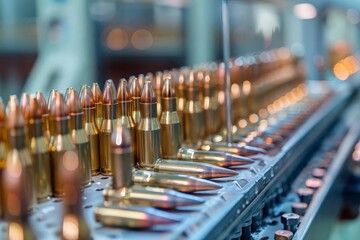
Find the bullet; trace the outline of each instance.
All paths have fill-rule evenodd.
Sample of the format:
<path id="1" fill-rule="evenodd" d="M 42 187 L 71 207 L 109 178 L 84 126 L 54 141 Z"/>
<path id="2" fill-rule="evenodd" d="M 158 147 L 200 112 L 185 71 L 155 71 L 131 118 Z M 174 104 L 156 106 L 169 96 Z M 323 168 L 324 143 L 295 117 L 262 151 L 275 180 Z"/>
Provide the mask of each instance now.
<path id="1" fill-rule="evenodd" d="M 22 113 L 24 114 L 25 110 L 25 109 L 29 103 L 30 97 L 28 93 L 23 92 L 21 95 L 20 102 L 20 108 Z"/>
<path id="2" fill-rule="evenodd" d="M 82 170 L 82 164 L 80 160 L 76 155 L 70 154 L 65 154 L 60 163 L 60 181 L 63 188 L 64 196 L 64 206 L 63 210 L 64 212 L 61 231 L 62 239 L 66 240 L 81 239 L 91 239 L 90 230 L 83 215 L 82 210 L 83 206 L 82 202 L 81 185 L 83 183 Z M 72 98 L 71 93 L 68 97 Z"/>
<path id="3" fill-rule="evenodd" d="M 91 171 L 92 169 L 91 164 L 90 145 L 89 140 L 84 128 L 84 112 L 81 105 L 77 91 L 71 88 L 67 88 L 67 96 L 66 103 L 69 109 L 70 119 L 70 129 L 72 140 L 76 147 L 80 164 L 81 173 L 83 186 L 87 186 L 91 185 L 91 175 L 92 177 Z"/>
<path id="4" fill-rule="evenodd" d="M 228 153 L 216 151 L 210 151 L 196 150 L 188 148 L 180 148 L 178 152 L 178 158 L 183 160 L 197 162 L 202 162 L 212 164 L 223 167 L 227 167 L 239 165 L 246 165 L 254 163 L 254 162 L 255 161 L 250 158 Z"/>
<path id="5" fill-rule="evenodd" d="M 51 163 L 52 182 L 53 186 L 52 186 L 54 197 L 64 197 L 64 190 L 61 181 L 62 162 L 64 161 L 64 158 L 78 158 L 78 154 L 75 146 L 72 140 L 70 133 L 70 129 L 69 122 L 70 120 L 69 111 L 63 97 L 60 93 L 56 93 L 50 105 L 51 106 L 49 114 L 50 125 L 52 126 L 52 130 L 51 134 L 53 139 L 50 143 L 49 148 L 50 151 L 52 164 Z"/>
<path id="6" fill-rule="evenodd" d="M 164 76 L 162 72 L 159 71 L 155 73 L 155 77 L 153 83 L 156 96 L 157 106 L 157 114 L 158 118 L 160 118 L 162 111 L 161 100 L 162 90 L 163 82 L 163 78 Z"/>
<path id="7" fill-rule="evenodd" d="M 30 153 L 27 147 L 27 139 L 25 125 L 25 121 L 22 113 L 19 106 L 16 95 L 10 96 L 6 111 L 7 113 L 6 123 L 5 126 L 7 130 L 8 148 L 8 152 L 5 165 L 6 165 L 4 173 L 4 187 L 7 181 L 11 181 L 11 175 L 8 174 L 15 174 L 9 170 L 11 169 L 21 172 L 21 179 L 17 179 L 19 180 L 23 186 L 25 197 L 28 202 L 27 207 L 28 211 L 32 211 L 34 209 L 36 202 L 36 192 L 34 180 L 34 173 L 32 161 Z M 7 167 L 10 172 L 7 172 Z"/>
<path id="8" fill-rule="evenodd" d="M 208 136 L 215 134 L 218 130 L 220 126 L 219 109 L 219 105 L 217 100 L 216 93 L 215 84 L 211 76 L 211 75 L 210 71 L 206 71 L 204 75 L 203 82 L 203 90 L 202 88 L 203 96 L 203 105 L 205 120 L 204 125 L 205 123 L 205 135 Z"/>
<path id="9" fill-rule="evenodd" d="M 36 94 L 36 99 L 39 105 L 39 107 L 41 110 L 41 112 L 43 120 L 43 130 L 47 145 L 50 141 L 50 136 L 49 117 L 49 111 L 46 100 L 42 92 L 41 91 L 37 91 Z"/>
<path id="10" fill-rule="evenodd" d="M 20 164 L 20 158 L 17 158 L 18 161 L 13 161 L 7 162 L 1 181 L 3 185 L 4 189 L 4 196 L 2 196 L 5 201 L 6 219 L 8 223 L 8 227 L 5 239 L 14 239 L 18 240 L 33 239 L 35 240 L 36 238 L 33 232 L 29 223 L 29 215 L 28 211 L 32 206 L 32 199 L 28 197 L 28 172 L 25 167 Z"/>
<path id="11" fill-rule="evenodd" d="M 92 175 L 98 175 L 100 172 L 99 146 L 99 132 L 96 126 L 95 111 L 95 101 L 93 95 L 89 86 L 83 85 L 81 89 L 80 96 L 80 100 L 84 113 L 84 129 L 87 136 L 89 140 L 90 148 L 91 170 Z"/>
<path id="12" fill-rule="evenodd" d="M 143 74 L 139 74 L 141 75 L 138 75 L 138 81 L 140 85 L 141 89 L 145 83 L 145 76 Z M 151 76 L 150 74 L 150 77 L 152 80 Z"/>
<path id="13" fill-rule="evenodd" d="M 113 204 L 132 204 L 144 206 L 148 206 L 165 209 L 174 209 L 181 206 L 188 206 L 197 205 L 201 204 L 205 202 L 202 198 L 191 195 L 186 193 L 182 193 L 174 190 L 156 187 L 138 186 L 133 186 L 129 188 L 124 188 L 120 190 L 106 189 L 104 193 L 105 200 L 104 205 Z"/>
<path id="14" fill-rule="evenodd" d="M 139 123 L 141 118 L 140 111 L 140 104 L 141 88 L 139 82 L 136 77 L 133 76 L 129 78 L 129 92 L 131 96 L 132 99 L 130 107 L 131 109 L 131 115 L 137 127 Z"/>
<path id="15" fill-rule="evenodd" d="M 5 167 L 7 151 L 6 144 L 6 138 L 5 125 L 6 117 L 5 106 L 3 101 L 1 97 L 0 98 L 0 179 L 2 179 L 4 167 Z M 0 184 L 0 219 L 3 217 L 5 209 L 6 209 L 4 205 L 5 205 L 4 200 L 3 184 Z"/>
<path id="16" fill-rule="evenodd" d="M 98 84 L 99 83 L 93 83 L 92 86 L 91 90 L 94 98 L 95 104 L 95 123 L 98 130 L 100 130 L 102 122 L 103 117 L 102 116 L 103 112 L 102 108 L 103 96 L 100 88 Z"/>
<path id="17" fill-rule="evenodd" d="M 250 156 L 258 154 L 265 154 L 268 152 L 263 149 L 255 147 L 244 145 L 233 143 L 228 143 L 230 144 L 223 142 L 212 143 L 210 142 L 204 141 L 200 147 L 199 146 L 199 150 L 203 150 L 208 151 L 208 150 L 224 152 L 244 156 Z"/>
<path id="18" fill-rule="evenodd" d="M 48 100 L 48 110 L 50 113 L 51 105 L 52 103 L 55 98 L 55 96 L 57 92 L 57 90 L 56 89 L 52 89 L 50 92 Z M 49 127 L 50 137 L 49 146 L 53 144 L 54 136 L 52 134 L 54 131 L 52 124 L 52 121 L 50 121 L 50 114 L 49 116 Z"/>
<path id="19" fill-rule="evenodd" d="M 132 176 L 132 180 L 136 185 L 154 187 L 166 188 L 171 189 L 182 192 L 192 192 L 199 191 L 216 190 L 222 188 L 221 185 L 208 180 L 198 178 L 191 176 L 179 174 L 173 174 L 153 172 L 151 171 L 138 170 L 133 172 Z"/>
<path id="20" fill-rule="evenodd" d="M 192 70 L 189 75 L 189 78 L 187 83 L 186 96 L 186 102 L 183 114 L 184 120 L 184 128 L 185 132 L 184 139 L 184 144 L 192 146 L 198 144 L 198 142 L 204 138 L 205 134 L 204 117 L 204 113 L 202 105 L 199 98 L 199 88 L 197 79 L 195 77 L 195 72 Z"/>
<path id="21" fill-rule="evenodd" d="M 160 119 L 161 131 L 161 140 L 162 158 L 174 158 L 177 156 L 177 152 L 181 145 L 183 141 L 183 136 L 181 130 L 180 119 L 179 119 L 176 107 L 176 97 L 173 85 L 172 84 L 171 78 L 166 78 L 163 85 L 161 95 L 161 99 L 162 111 Z"/>
<path id="22" fill-rule="evenodd" d="M 142 90 L 140 101 L 140 105 L 141 119 L 138 126 L 137 133 L 137 149 L 138 154 L 139 164 L 141 168 L 150 169 L 154 167 L 156 161 L 161 155 L 161 145 L 160 124 L 157 118 L 157 106 L 155 93 L 153 89 L 152 83 L 146 80 Z"/>
<path id="23" fill-rule="evenodd" d="M 136 149 L 136 125 L 131 115 L 131 100 L 132 102 L 129 92 L 127 82 L 125 79 L 121 79 L 119 85 L 117 95 L 118 106 L 117 111 L 117 121 L 125 127 L 128 128 L 131 134 L 132 144 L 133 149 Z M 138 166 L 137 156 L 136 151 L 134 151 L 133 160 L 133 166 L 136 167 Z"/>
<path id="24" fill-rule="evenodd" d="M 175 89 L 177 100 L 177 110 L 180 121 L 182 124 L 182 133 L 184 137 L 184 135 L 184 111 L 186 103 L 186 88 L 185 84 L 186 80 L 186 74 L 187 74 L 185 70 L 184 70 L 180 72 L 178 79 L 176 79 L 175 84 Z"/>
<path id="25" fill-rule="evenodd" d="M 116 203 L 137 204 L 171 209 L 180 206 L 191 205 L 203 203 L 202 199 L 190 195 L 182 194 L 172 190 L 156 188 L 142 187 L 132 186 L 132 173 L 133 151 L 131 137 L 129 129 L 118 123 L 111 135 L 113 176 L 112 181 L 112 185 L 104 191 L 104 195 L 106 203 Z"/>
<path id="26" fill-rule="evenodd" d="M 96 208 L 95 213 L 95 220 L 107 226 L 114 227 L 137 228 L 149 228 L 155 225 L 163 225 L 172 224 L 182 221 L 177 215 L 173 214 L 153 208 L 149 207 L 138 206 L 132 205 L 111 205 L 107 206 L 103 206 Z"/>
<path id="27" fill-rule="evenodd" d="M 35 177 L 36 195 L 37 201 L 41 202 L 49 199 L 52 195 L 51 183 L 51 179 L 50 156 L 48 148 L 48 144 L 43 133 L 43 125 L 42 110 L 35 97 L 30 97 L 28 105 L 25 107 L 24 111 L 28 130 L 30 142 L 30 151 L 32 159 L 34 175 Z"/>
<path id="28" fill-rule="evenodd" d="M 239 174 L 235 171 L 221 167 L 216 166 L 211 164 L 194 162 L 189 162 L 181 160 L 158 159 L 155 165 L 154 172 L 166 173 L 179 174 L 190 175 L 196 177 L 206 179 L 217 178 L 230 177 Z"/>
<path id="29" fill-rule="evenodd" d="M 117 119 L 116 114 L 118 105 L 116 97 L 116 90 L 113 81 L 110 79 L 105 82 L 103 97 L 103 112 L 102 114 L 103 118 L 102 123 L 100 129 L 99 141 L 100 145 L 100 162 L 101 170 L 102 174 L 107 175 L 112 175 L 111 160 L 112 157 L 111 152 L 111 134 L 117 123 Z"/>

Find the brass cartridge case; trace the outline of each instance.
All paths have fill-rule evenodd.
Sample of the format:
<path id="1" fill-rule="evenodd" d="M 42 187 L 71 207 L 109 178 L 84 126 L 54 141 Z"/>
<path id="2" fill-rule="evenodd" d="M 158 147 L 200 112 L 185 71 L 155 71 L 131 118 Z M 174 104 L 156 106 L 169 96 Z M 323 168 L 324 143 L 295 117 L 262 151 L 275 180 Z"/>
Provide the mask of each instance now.
<path id="1" fill-rule="evenodd" d="M 47 145 L 49 144 L 51 136 L 50 132 L 49 119 L 49 111 L 47 103 L 45 98 L 42 92 L 38 91 L 36 93 L 36 99 L 40 107 L 43 120 L 43 125 L 42 123 L 43 129 L 43 134 L 45 138 Z"/>
<path id="2" fill-rule="evenodd" d="M 47 200 L 52 196 L 51 175 L 51 170 L 50 163 L 51 165 L 50 155 L 45 137 L 43 134 L 43 121 L 41 109 L 36 98 L 31 97 L 28 106 L 25 107 L 24 111 L 28 129 L 30 142 L 30 151 L 32 159 L 35 179 L 36 191 L 36 197 L 39 202 Z"/>
<path id="3" fill-rule="evenodd" d="M 83 85 L 81 91 L 80 96 L 80 100 L 83 108 L 84 114 L 84 129 L 87 136 L 89 140 L 90 148 L 91 167 L 91 171 L 92 175 L 98 175 L 100 172 L 99 146 L 99 132 L 96 126 L 95 111 L 95 102 L 90 87 Z"/>
<path id="4" fill-rule="evenodd" d="M 51 156 L 51 162 L 52 160 L 51 169 L 52 175 L 53 193 L 55 197 L 62 197 L 65 195 L 63 187 L 61 180 L 62 176 L 61 173 L 64 159 L 68 158 L 73 159 L 78 159 L 78 154 L 76 148 L 73 142 L 70 134 L 69 123 L 70 118 L 68 110 L 62 95 L 60 93 L 56 93 L 51 105 L 49 116 L 50 120 L 50 125 L 52 126 L 52 130 L 51 134 L 53 139 L 50 143 L 49 148 Z"/>
<path id="5" fill-rule="evenodd" d="M 161 155 L 161 141 L 160 124 L 157 118 L 157 108 L 156 97 L 152 85 L 151 81 L 146 81 L 143 88 L 142 93 L 140 100 L 140 105 L 141 119 L 137 129 L 137 140 L 138 154 L 139 164 L 141 168 L 150 169 L 154 167 L 156 161 Z"/>
<path id="6" fill-rule="evenodd" d="M 181 145 L 183 141 L 183 135 L 181 130 L 180 119 L 179 119 L 176 107 L 176 98 L 173 86 L 172 85 L 171 78 L 167 78 L 164 82 L 162 91 L 161 95 L 161 99 L 162 111 L 160 119 L 161 131 L 161 140 L 162 158 L 173 158 L 177 156 L 177 152 Z"/>
<path id="7" fill-rule="evenodd" d="M 66 102 L 69 108 L 70 118 L 70 126 L 71 136 L 72 140 L 76 147 L 80 164 L 81 175 L 82 185 L 87 186 L 91 185 L 91 164 L 90 145 L 89 140 L 85 131 L 84 126 L 84 113 L 77 93 L 74 89 L 68 88 L 68 97 Z"/>
<path id="8" fill-rule="evenodd" d="M 121 79 L 119 85 L 117 95 L 118 104 L 117 113 L 117 120 L 118 124 L 122 124 L 125 127 L 129 129 L 131 136 L 132 145 L 133 149 L 136 150 L 136 141 L 137 143 L 136 134 L 136 125 L 131 115 L 131 98 L 128 89 L 127 81 L 125 79 Z M 138 166 L 138 159 L 136 151 L 135 152 L 134 150 L 133 160 L 133 166 L 136 167 Z"/>
<path id="9" fill-rule="evenodd" d="M 203 87 L 203 94 L 204 98 L 203 101 L 203 105 L 205 121 L 205 136 L 209 136 L 216 133 L 219 129 L 220 125 L 219 109 L 219 105 L 217 100 L 214 80 L 212 79 L 210 71 L 206 71 L 208 72 L 205 72 Z"/>
<path id="10" fill-rule="evenodd" d="M 184 120 L 184 126 L 185 132 L 184 139 L 184 143 L 191 146 L 196 145 L 203 139 L 205 135 L 204 116 L 203 106 L 202 105 L 199 98 L 199 89 L 198 84 L 194 71 L 191 71 L 189 75 L 189 79 L 187 87 L 186 96 L 186 102 L 183 114 Z"/>
<path id="11" fill-rule="evenodd" d="M 102 122 L 103 116 L 102 117 L 103 112 L 102 108 L 103 96 L 100 88 L 98 84 L 99 83 L 93 83 L 92 86 L 91 90 L 94 98 L 95 104 L 95 124 L 98 130 L 100 130 Z"/>
<path id="12" fill-rule="evenodd" d="M 25 126 L 25 121 L 16 98 L 14 95 L 10 97 L 7 107 L 7 113 L 8 113 L 5 126 L 6 126 L 7 132 L 8 148 L 9 150 L 6 159 L 4 177 L 3 175 L 4 187 L 7 181 L 12 179 L 11 172 L 7 172 L 6 169 L 17 169 L 21 174 L 21 178 L 18 180 L 24 190 L 24 199 L 25 197 L 27 202 L 26 206 L 28 211 L 32 211 L 36 204 L 36 192 L 34 180 L 34 174 L 33 165 L 30 153 L 27 147 L 27 138 Z"/>
<path id="13" fill-rule="evenodd" d="M 112 160 L 111 147 L 111 134 L 117 123 L 117 119 L 116 114 L 118 104 L 116 98 L 116 90 L 112 80 L 107 80 L 104 88 L 103 99 L 103 115 L 102 113 L 103 118 L 102 123 L 100 129 L 99 141 L 100 145 L 100 162 L 101 170 L 102 174 L 107 175 L 112 175 L 112 171 L 111 164 Z"/>
<path id="14" fill-rule="evenodd" d="M 186 88 L 185 84 L 187 76 L 187 71 L 184 70 L 180 72 L 178 79 L 176 79 L 175 84 L 176 100 L 178 116 L 181 124 L 181 130 L 183 138 L 184 138 L 185 133 L 184 124 L 184 112 L 186 101 Z"/>

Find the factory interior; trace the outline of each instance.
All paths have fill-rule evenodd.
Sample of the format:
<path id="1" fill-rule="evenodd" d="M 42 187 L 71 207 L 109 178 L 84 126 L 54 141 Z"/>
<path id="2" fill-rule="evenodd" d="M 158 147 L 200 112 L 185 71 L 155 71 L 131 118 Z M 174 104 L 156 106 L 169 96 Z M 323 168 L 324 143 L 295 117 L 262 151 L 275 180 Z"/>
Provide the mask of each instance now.
<path id="1" fill-rule="evenodd" d="M 360 240 L 360 30 L 360 1 L 356 0 L 33 0 L 0 0 L 0 240 L 110 240 L 114 239 L 161 240 L 209 239 L 240 240 Z"/>

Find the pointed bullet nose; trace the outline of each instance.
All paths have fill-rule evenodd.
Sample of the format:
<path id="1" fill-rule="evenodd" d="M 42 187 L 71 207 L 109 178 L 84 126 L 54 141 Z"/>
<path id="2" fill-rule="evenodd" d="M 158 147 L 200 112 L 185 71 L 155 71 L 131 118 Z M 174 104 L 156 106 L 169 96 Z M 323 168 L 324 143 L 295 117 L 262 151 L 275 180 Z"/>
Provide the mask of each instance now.
<path id="1" fill-rule="evenodd" d="M 23 114 L 24 114 L 26 108 L 29 103 L 30 97 L 28 93 L 22 93 L 20 100 L 20 108 Z"/>
<path id="2" fill-rule="evenodd" d="M 187 84 L 189 90 L 190 89 L 197 88 L 198 86 L 198 82 L 196 78 L 196 72 L 195 74 L 194 70 L 192 70 L 189 72 L 189 76 Z"/>
<path id="3" fill-rule="evenodd" d="M 50 111 L 50 117 L 53 118 L 57 118 L 68 117 L 69 115 L 69 111 L 64 99 L 63 95 L 57 92 L 56 92 L 53 99 L 51 104 L 49 105 L 51 106 Z"/>
<path id="4" fill-rule="evenodd" d="M 194 186 L 194 190 L 197 191 L 198 191 L 217 190 L 222 188 L 222 185 L 219 184 L 211 181 L 209 180 L 202 179 L 191 176 L 190 177 Z"/>
<path id="5" fill-rule="evenodd" d="M 83 85 L 81 89 L 80 96 L 80 101 L 83 108 L 93 108 L 95 107 L 95 103 L 93 95 L 89 86 Z"/>
<path id="6" fill-rule="evenodd" d="M 130 148 L 132 145 L 131 135 L 129 129 L 125 127 L 121 124 L 117 124 L 111 135 L 111 144 L 113 149 L 117 149 L 118 148 L 122 149 L 126 148 Z"/>
<path id="7" fill-rule="evenodd" d="M 54 99 L 55 99 L 55 94 L 56 96 L 57 91 L 56 89 L 52 89 L 50 92 L 48 100 L 48 109 L 50 112 L 51 106 L 51 105 Z"/>
<path id="8" fill-rule="evenodd" d="M 119 83 L 117 94 L 117 99 L 119 102 L 130 101 L 131 101 L 130 94 L 129 95 L 128 85 L 126 79 L 122 78 Z"/>
<path id="9" fill-rule="evenodd" d="M 156 103 L 156 96 L 151 82 L 150 81 L 146 81 L 144 84 L 141 95 L 140 100 L 143 103 Z"/>
<path id="10" fill-rule="evenodd" d="M 41 119 L 42 117 L 42 110 L 36 98 L 34 97 L 30 97 L 29 102 L 29 103 L 25 109 L 24 114 L 24 115 L 27 120 L 34 119 Z"/>
<path id="11" fill-rule="evenodd" d="M 103 104 L 106 104 L 110 105 L 115 104 L 117 103 L 116 94 L 116 90 L 113 82 L 110 78 L 109 80 L 107 80 L 104 87 L 103 98 Z"/>
<path id="12" fill-rule="evenodd" d="M 36 99 L 39 105 L 39 107 L 41 110 L 42 115 L 46 114 L 50 113 L 49 112 L 46 100 L 42 92 L 41 91 L 37 91 L 36 94 Z"/>
<path id="13" fill-rule="evenodd" d="M 129 90 L 131 97 L 140 97 L 141 95 L 141 87 L 137 78 L 133 76 L 131 78 L 130 76 L 129 83 Z"/>
<path id="14" fill-rule="evenodd" d="M 139 75 L 138 76 L 138 82 L 140 86 L 140 88 L 142 88 L 145 82 L 145 75 L 141 74 Z"/>
<path id="15" fill-rule="evenodd" d="M 210 165 L 211 169 L 210 170 L 211 174 L 210 174 L 209 178 L 218 178 L 229 177 L 238 175 L 238 173 L 236 171 L 229 169 L 217 166 L 211 165 L 212 164 L 208 164 L 206 165 Z"/>
<path id="16" fill-rule="evenodd" d="M 172 83 L 172 79 L 170 78 L 166 78 L 164 81 L 164 83 L 162 89 L 162 95 L 160 95 L 164 98 L 174 98 L 176 97 L 174 88 Z"/>
<path id="17" fill-rule="evenodd" d="M 176 206 L 189 206 L 202 204 L 205 202 L 202 198 L 189 194 L 178 192 L 174 190 L 167 189 L 166 192 L 168 195 L 169 196 L 168 201 L 176 203 Z"/>
<path id="18" fill-rule="evenodd" d="M 99 83 L 93 83 L 92 86 L 91 90 L 94 98 L 95 103 L 102 103 L 103 99 L 103 97 L 101 89 L 99 85 L 97 84 Z"/>
<path id="19" fill-rule="evenodd" d="M 163 78 L 164 76 L 162 72 L 158 71 L 157 73 L 156 71 L 154 85 L 155 86 L 156 92 L 160 92 L 163 84 Z"/>
<path id="20" fill-rule="evenodd" d="M 226 160 L 229 164 L 233 166 L 238 165 L 244 165 L 253 164 L 255 161 L 253 159 L 246 157 L 240 156 L 233 154 L 226 153 Z"/>
<path id="21" fill-rule="evenodd" d="M 69 113 L 72 114 L 76 114 L 83 113 L 83 110 L 80 101 L 79 97 L 76 90 L 72 88 L 68 88 L 67 93 L 66 103 L 69 109 Z"/>
<path id="22" fill-rule="evenodd" d="M 17 128 L 24 127 L 25 122 L 24 119 L 23 113 L 22 113 L 18 103 L 18 101 L 15 95 L 11 95 L 9 98 L 9 102 L 8 102 L 6 110 L 7 114 L 6 122 L 6 126 L 8 129 L 12 129 Z"/>

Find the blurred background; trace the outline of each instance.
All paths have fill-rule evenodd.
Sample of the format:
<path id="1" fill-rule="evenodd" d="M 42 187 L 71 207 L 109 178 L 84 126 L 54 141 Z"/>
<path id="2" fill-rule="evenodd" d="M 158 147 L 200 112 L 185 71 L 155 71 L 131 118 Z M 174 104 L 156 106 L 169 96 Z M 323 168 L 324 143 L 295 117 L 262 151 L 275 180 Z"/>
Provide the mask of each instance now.
<path id="1" fill-rule="evenodd" d="M 81 84 L 96 81 L 101 85 L 108 77 L 116 80 L 133 75 L 218 60 L 222 59 L 221 16 L 221 0 L 215 0 L 20 0 L 0 0 L 0 95 L 6 99 L 11 94 L 19 94 L 23 90 L 30 92 L 42 90 L 47 94 L 52 87 L 62 91 L 69 86 L 78 88 Z M 307 67 L 309 79 L 331 79 L 348 77 L 337 67 L 339 74 L 334 74 L 334 67 L 338 61 L 359 49 L 360 2 L 356 0 L 314 0 L 309 2 L 274 0 L 264 1 L 230 0 L 231 56 L 245 55 L 280 47 L 286 47 L 298 55 L 303 56 Z"/>

